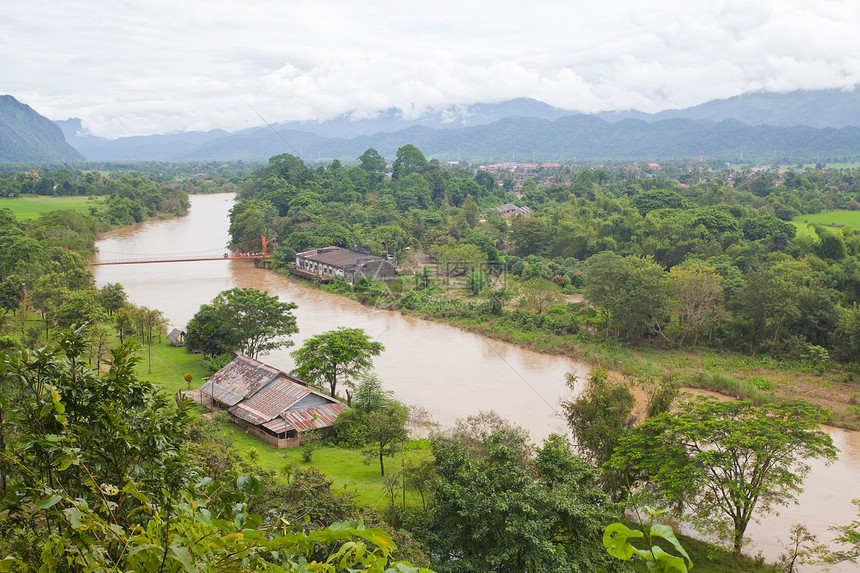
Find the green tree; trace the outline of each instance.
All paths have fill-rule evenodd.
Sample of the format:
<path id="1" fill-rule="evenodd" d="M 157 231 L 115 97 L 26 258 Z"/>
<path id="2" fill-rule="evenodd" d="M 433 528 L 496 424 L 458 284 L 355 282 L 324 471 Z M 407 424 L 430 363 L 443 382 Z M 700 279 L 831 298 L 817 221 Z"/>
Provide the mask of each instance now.
<path id="1" fill-rule="evenodd" d="M 13 534 L 12 547 L 23 548 L 31 559 L 37 559 L 47 536 L 71 516 L 62 509 L 93 507 L 105 508 L 106 495 L 110 497 L 110 512 L 118 524 L 127 525 L 135 521 L 134 512 L 141 502 L 127 491 L 118 491 L 127 483 L 134 482 L 136 491 L 151 496 L 153 507 L 163 509 L 164 496 L 176 493 L 194 478 L 194 470 L 183 459 L 179 449 L 185 434 L 187 413 L 172 407 L 164 395 L 151 383 L 138 381 L 134 373 L 136 346 L 128 344 L 112 349 L 108 372 L 103 373 L 88 367 L 86 356 L 88 343 L 81 329 L 59 332 L 57 344 L 27 352 L 3 352 L 0 367 L 3 375 L 11 378 L 18 390 L 18 398 L 2 405 L 10 413 L 4 423 L 4 431 L 14 435 L 5 452 L 15 464 L 9 469 L 16 487 L 4 501 L 7 517 L 22 525 Z M 115 493 L 107 494 L 105 489 L 116 489 Z"/>
<path id="2" fill-rule="evenodd" d="M 392 177 L 396 182 L 415 172 L 421 173 L 427 166 L 427 161 L 424 155 L 418 148 L 411 144 L 407 144 L 398 149 L 392 166 L 393 170 Z"/>
<path id="3" fill-rule="evenodd" d="M 397 446 L 408 439 L 408 431 L 405 425 L 409 417 L 409 409 L 399 402 L 393 399 L 387 399 L 384 404 L 366 413 L 365 420 L 367 429 L 366 438 L 368 442 L 377 444 L 373 448 L 363 451 L 367 462 L 378 457 L 381 476 L 385 476 L 384 459 L 385 455 L 392 456 L 398 451 Z"/>
<path id="4" fill-rule="evenodd" d="M 348 382 L 373 366 L 371 357 L 378 356 L 385 349 L 381 342 L 372 341 L 362 329 L 341 327 L 312 337 L 305 342 L 302 347 L 291 353 L 297 365 L 293 372 L 298 377 L 321 385 L 325 383 L 329 386 L 332 398 L 336 396 L 338 381 Z M 347 391 L 348 401 L 352 399 Z"/>
<path id="5" fill-rule="evenodd" d="M 462 207 L 465 215 L 467 223 L 470 228 L 474 228 L 478 224 L 480 215 L 480 209 L 473 196 L 471 194 L 467 195 Z"/>
<path id="6" fill-rule="evenodd" d="M 162 312 L 156 309 L 150 309 L 146 307 L 136 307 L 132 313 L 132 318 L 141 341 L 147 346 L 148 353 L 148 372 L 151 373 L 151 351 L 153 339 L 155 335 L 161 336 L 166 333 L 167 322 Z"/>
<path id="7" fill-rule="evenodd" d="M 788 277 L 768 269 L 756 269 L 750 268 L 745 275 L 746 285 L 735 293 L 733 299 L 734 309 L 741 318 L 747 321 L 754 337 L 750 344 L 758 346 L 768 341 L 775 343 L 784 332 L 783 325 L 799 317 L 798 298 L 801 289 Z"/>
<path id="8" fill-rule="evenodd" d="M 238 203 L 230 210 L 230 225 L 229 230 L 232 245 L 242 246 L 247 243 L 256 247 L 262 235 L 271 240 L 277 225 L 278 210 L 268 201 L 254 199 Z M 246 252 L 253 250 L 249 247 L 243 247 Z"/>
<path id="9" fill-rule="evenodd" d="M 134 330 L 134 320 L 132 311 L 127 308 L 120 308 L 116 313 L 114 317 L 114 325 L 120 339 L 120 343 L 125 343 L 125 337 L 129 334 L 133 334 Z"/>
<path id="10" fill-rule="evenodd" d="M 102 307 L 107 311 L 110 317 L 126 303 L 126 294 L 121 284 L 117 283 L 106 283 L 99 291 L 99 301 Z"/>
<path id="11" fill-rule="evenodd" d="M 672 190 L 666 189 L 653 189 L 634 196 L 631 202 L 640 212 L 643 216 L 654 210 L 665 209 L 687 209 L 691 207 L 690 203 L 682 196 Z"/>
<path id="12" fill-rule="evenodd" d="M 393 391 L 388 391 L 383 389 L 381 380 L 375 374 L 362 374 L 355 390 L 355 394 L 353 400 L 353 407 L 357 410 L 365 412 L 370 412 L 382 408 L 393 395 Z"/>
<path id="13" fill-rule="evenodd" d="M 604 490 L 616 496 L 620 494 L 626 483 L 625 474 L 607 466 L 623 435 L 634 426 L 636 421 L 633 411 L 635 404 L 635 398 L 626 385 L 609 383 L 607 370 L 596 368 L 591 371 L 588 384 L 573 401 L 564 401 L 562 405 L 576 446 L 581 456 L 601 471 L 601 480 Z M 567 384 L 572 390 L 576 389 L 576 376 L 568 373 Z"/>
<path id="14" fill-rule="evenodd" d="M 682 267 L 673 267 L 670 271 L 668 279 L 668 287 L 676 307 L 677 325 L 679 336 L 679 344 L 683 345 L 688 338 L 692 338 L 691 346 L 696 347 L 700 336 L 714 329 L 723 319 L 725 315 L 723 300 L 724 291 L 720 276 L 716 273 L 714 268 L 699 264 L 693 264 Z"/>
<path id="15" fill-rule="evenodd" d="M 494 194 L 494 191 L 499 187 L 496 183 L 495 177 L 489 172 L 485 170 L 478 170 L 475 176 L 475 181 L 483 190 L 485 195 L 489 195 Z"/>
<path id="16" fill-rule="evenodd" d="M 427 209 L 431 202 L 430 187 L 426 180 L 418 173 L 410 173 L 400 179 L 396 194 L 396 202 L 398 209 L 402 212 L 407 212 L 412 209 Z"/>
<path id="17" fill-rule="evenodd" d="M 0 358 L 0 374 L 13 380 L 22 393 L 12 402 L 7 392 L 0 393 L 0 407 L 12 414 L 1 427 L 15 436 L 2 453 L 16 485 L 3 494 L 4 522 L 16 524 L 4 531 L 0 571 L 75 571 L 86 573 L 109 571 L 219 571 L 230 573 L 253 571 L 302 571 L 328 573 L 346 570 L 431 572 L 391 559 L 396 547 L 386 532 L 345 523 L 315 524 L 315 531 L 306 531 L 284 519 L 264 520 L 249 511 L 246 501 L 263 495 L 263 481 L 258 477 L 224 473 L 219 480 L 198 480 L 200 469 L 189 464 L 179 447 L 185 440 L 189 419 L 184 409 L 178 409 L 150 383 L 136 380 L 134 347 L 126 344 L 114 350 L 107 373 L 88 368 L 83 352 L 87 344 L 79 331 L 66 331 L 58 336 L 58 345 L 27 352 L 4 352 Z M 307 476 L 299 471 L 293 492 L 312 502 L 314 517 L 327 518 L 322 502 L 337 503 L 327 483 L 328 498 L 309 494 L 310 486 L 321 481 L 319 474 Z M 301 525 L 305 512 L 294 503 L 293 509 L 301 511 L 294 521 Z"/>
<path id="18" fill-rule="evenodd" d="M 368 148 L 362 155 L 357 158 L 360 162 L 360 167 L 366 171 L 371 173 L 382 172 L 386 169 L 387 163 L 384 158 L 374 148 Z"/>
<path id="19" fill-rule="evenodd" d="M 569 444 L 561 437 L 551 436 L 539 451 L 533 467 L 525 466 L 517 455 L 522 439 L 503 431 L 481 436 L 483 455 L 473 456 L 453 439 L 441 437 L 432 440 L 435 476 L 430 485 L 433 501 L 423 528 L 423 541 L 434 561 L 434 569 L 444 572 L 494 571 L 508 573 L 527 571 L 615 571 L 620 569 L 601 548 L 602 529 L 619 515 L 618 510 L 594 484 L 592 470 L 572 454 Z"/>
<path id="20" fill-rule="evenodd" d="M 0 318 L 0 325 L 1 325 L 8 311 L 16 312 L 25 297 L 25 284 L 19 275 L 8 275 L 0 284 L 0 308 L 4 312 Z"/>
<path id="21" fill-rule="evenodd" d="M 186 332 L 186 346 L 191 349 L 198 349 L 209 355 L 218 355 L 233 351 L 238 351 L 254 359 L 272 350 L 292 345 L 288 336 L 297 332 L 296 317 L 290 312 L 298 307 L 293 302 L 281 302 L 277 297 L 253 288 L 234 288 L 218 294 L 209 305 L 203 305 L 187 325 Z"/>
<path id="22" fill-rule="evenodd" d="M 603 309 L 606 317 L 607 333 L 614 329 L 618 335 L 623 335 L 630 340 L 638 340 L 648 333 L 661 332 L 668 315 L 668 291 L 666 283 L 666 274 L 662 267 L 649 258 L 641 258 L 633 256 L 623 257 L 611 251 L 604 251 L 591 257 L 586 261 L 585 296 L 590 302 Z"/>
<path id="23" fill-rule="evenodd" d="M 562 299 L 562 295 L 561 290 L 558 285 L 549 280 L 541 278 L 532 278 L 523 283 L 520 290 L 521 296 L 521 300 L 530 308 L 532 308 L 539 314 L 560 303 Z"/>
<path id="24" fill-rule="evenodd" d="M 86 323 L 94 325 L 106 318 L 106 314 L 98 299 L 97 290 L 76 290 L 69 293 L 68 298 L 57 310 L 56 317 L 57 325 L 61 328 L 66 328 L 76 324 L 80 325 Z"/>
<path id="25" fill-rule="evenodd" d="M 721 402 L 700 398 L 694 402 L 683 403 L 677 412 L 665 413 L 650 419 L 624 435 L 610 462 L 615 469 L 641 472 L 647 488 L 679 508 L 685 505 L 691 510 L 685 516 L 701 531 L 730 539 L 735 555 L 740 553 L 746 528 L 756 514 L 766 514 L 778 506 L 794 501 L 810 468 L 806 460 L 810 458 L 824 458 L 828 463 L 836 459 L 836 450 L 830 437 L 818 427 L 827 418 L 822 408 L 804 402 L 774 403 L 758 407 L 749 402 Z"/>
<path id="26" fill-rule="evenodd" d="M 509 237 L 512 244 L 516 246 L 518 255 L 522 257 L 530 255 L 547 255 L 553 241 L 552 231 L 547 223 L 542 219 L 534 217 L 518 217 L 511 222 Z"/>

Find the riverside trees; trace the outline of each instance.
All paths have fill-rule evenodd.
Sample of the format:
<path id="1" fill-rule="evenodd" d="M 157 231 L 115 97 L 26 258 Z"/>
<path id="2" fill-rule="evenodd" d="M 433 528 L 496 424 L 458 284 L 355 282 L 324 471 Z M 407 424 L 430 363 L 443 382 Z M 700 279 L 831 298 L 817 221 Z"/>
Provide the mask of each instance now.
<path id="1" fill-rule="evenodd" d="M 352 167 L 337 163 L 311 170 L 297 157 L 279 156 L 249 179 L 242 190 L 243 199 L 269 203 L 277 209 L 279 217 L 265 219 L 283 245 L 298 251 L 313 246 L 363 244 L 378 254 L 388 252 L 400 259 L 428 252 L 447 270 L 473 270 L 488 261 L 526 282 L 538 266 L 569 295 L 584 284 L 590 308 L 576 310 L 582 331 L 639 344 L 648 339 L 681 346 L 709 346 L 800 357 L 824 350 L 834 357 L 849 361 L 855 356 L 835 333 L 850 325 L 850 306 L 860 301 L 860 234 L 848 227 L 837 229 L 814 226 L 803 233 L 783 218 L 789 205 L 792 213 L 815 213 L 825 207 L 846 209 L 859 204 L 857 174 L 813 172 L 783 177 L 749 172 L 738 173 L 734 187 L 718 179 L 697 185 L 683 168 L 664 169 L 648 178 L 630 178 L 630 170 L 609 168 L 598 171 L 563 165 L 558 171 L 572 182 L 528 187 L 525 196 L 506 195 L 488 171 L 473 172 L 425 159 L 414 146 L 404 146 L 397 153 L 393 178 L 377 177 L 386 161 L 373 149 L 360 156 Z M 234 215 L 234 238 L 259 235 L 259 220 L 244 219 L 239 208 Z M 507 201 L 531 207 L 531 215 L 505 220 L 490 208 Z M 467 246 L 480 246 L 481 259 L 461 255 Z"/>
<path id="2" fill-rule="evenodd" d="M 298 307 L 294 302 L 280 302 L 277 296 L 272 296 L 253 288 L 233 288 L 218 294 L 210 304 L 203 305 L 187 325 L 186 346 L 190 349 L 197 349 L 208 355 L 217 355 L 238 351 L 254 359 L 274 349 L 292 345 L 292 341 L 286 337 L 298 331 L 295 316 L 290 312 Z"/>
<path id="3" fill-rule="evenodd" d="M 836 460 L 836 450 L 829 436 L 818 428 L 825 418 L 823 409 L 803 402 L 767 404 L 758 407 L 749 402 L 719 402 L 708 399 L 700 399 L 694 402 L 682 403 L 678 412 L 665 413 L 650 419 L 623 435 L 611 459 L 611 466 L 619 470 L 638 472 L 648 488 L 677 508 L 688 507 L 692 510 L 684 515 L 701 531 L 730 539 L 735 555 L 740 553 L 746 528 L 755 515 L 770 512 L 777 506 L 791 502 L 802 489 L 802 481 L 809 471 L 808 458 L 822 458 L 828 462 Z"/>
<path id="4" fill-rule="evenodd" d="M 451 438 L 437 438 L 432 442 L 435 476 L 429 487 L 433 497 L 428 515 L 419 528 L 420 535 L 434 560 L 434 569 L 445 572 L 496 571 L 513 573 L 523 571 L 613 571 L 623 569 L 621 563 L 610 558 L 600 544 L 603 528 L 618 517 L 619 511 L 594 484 L 594 471 L 571 452 L 569 443 L 559 435 L 550 436 L 538 450 L 533 463 L 518 454 L 527 446 L 520 431 L 504 428 L 492 433 L 484 433 L 468 447 Z"/>
<path id="5" fill-rule="evenodd" d="M 292 355 L 296 362 L 295 375 L 312 382 L 329 385 L 332 398 L 336 396 L 338 381 L 348 382 L 372 366 L 372 356 L 378 356 L 384 349 L 382 343 L 371 340 L 362 329 L 341 327 L 312 337 L 305 342 L 300 349 L 293 351 Z"/>

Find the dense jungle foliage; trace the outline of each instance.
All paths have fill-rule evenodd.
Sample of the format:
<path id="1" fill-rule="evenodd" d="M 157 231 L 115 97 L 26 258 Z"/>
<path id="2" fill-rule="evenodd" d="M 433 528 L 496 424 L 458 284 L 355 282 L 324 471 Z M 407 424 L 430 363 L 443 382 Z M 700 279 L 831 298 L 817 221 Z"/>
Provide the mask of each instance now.
<path id="1" fill-rule="evenodd" d="M 854 172 L 751 170 L 710 173 L 708 180 L 698 183 L 693 169 L 675 170 L 676 177 L 642 176 L 640 169 L 575 169 L 565 166 L 523 181 L 521 198 L 509 192 L 517 170 L 496 172 L 449 167 L 427 160 L 415 146 L 400 147 L 388 173 L 385 159 L 369 148 L 351 168 L 337 162 L 312 169 L 292 155 L 275 156 L 244 183 L 230 220 L 234 244 L 265 234 L 281 246 L 274 257 L 283 262 L 309 247 L 367 245 L 377 254 L 392 253 L 405 269 L 419 271 L 426 262 L 437 264 L 436 276 L 465 275 L 471 291 L 480 296 L 471 302 L 439 300 L 426 292 L 430 282 L 425 271 L 422 293 L 412 292 L 398 305 L 434 311 L 440 304 L 455 312 L 473 313 L 479 307 L 492 313 L 514 298 L 538 313 L 554 328 L 633 343 L 652 341 L 681 346 L 703 345 L 813 360 L 855 360 L 860 352 L 860 233 L 847 226 L 838 228 L 814 224 L 800 234 L 792 218 L 829 209 L 860 208 L 860 175 Z M 507 219 L 491 208 L 506 202 L 529 206 L 532 214 Z M 561 293 L 582 292 L 592 305 L 562 304 Z M 413 287 L 402 280 L 384 288 L 400 292 Z"/>

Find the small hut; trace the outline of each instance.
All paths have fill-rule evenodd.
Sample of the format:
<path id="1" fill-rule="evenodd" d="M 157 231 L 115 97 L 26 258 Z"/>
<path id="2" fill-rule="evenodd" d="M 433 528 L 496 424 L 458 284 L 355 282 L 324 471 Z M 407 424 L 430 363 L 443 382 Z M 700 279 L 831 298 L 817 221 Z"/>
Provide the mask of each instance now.
<path id="1" fill-rule="evenodd" d="M 167 339 L 173 347 L 180 347 L 184 346 L 184 340 L 185 332 L 177 328 L 173 328 L 167 336 Z"/>

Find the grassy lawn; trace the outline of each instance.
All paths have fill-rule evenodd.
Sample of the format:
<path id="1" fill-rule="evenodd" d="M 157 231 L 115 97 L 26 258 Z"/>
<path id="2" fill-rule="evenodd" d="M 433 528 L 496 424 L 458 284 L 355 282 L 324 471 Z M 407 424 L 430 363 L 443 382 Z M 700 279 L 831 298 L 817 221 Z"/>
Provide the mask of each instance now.
<path id="1" fill-rule="evenodd" d="M 301 448 L 278 449 L 247 433 L 237 425 L 230 423 L 225 425 L 226 430 L 238 451 L 246 456 L 253 448 L 257 451 L 258 462 L 264 469 L 272 470 L 284 480 L 283 469 L 293 463 L 300 468 L 315 467 L 333 481 L 333 490 L 353 492 L 361 505 L 380 508 L 388 502 L 383 478 L 380 474 L 378 456 L 371 464 L 365 464 L 362 451 L 321 445 L 314 450 L 311 462 L 303 462 Z M 138 354 L 141 359 L 136 368 L 141 379 L 150 381 L 162 387 L 171 395 L 188 387 L 184 379 L 186 373 L 192 374 L 191 388 L 198 388 L 209 373 L 200 363 L 201 355 L 188 353 L 185 348 L 173 347 L 162 336 L 162 341 L 153 343 L 151 350 L 151 374 L 148 348 L 144 346 Z M 423 441 L 413 441 L 407 445 L 402 455 L 405 461 L 426 459 L 431 455 L 428 444 Z M 401 471 L 401 454 L 392 458 L 386 457 L 384 461 L 387 474 L 394 475 Z M 421 502 L 419 495 L 410 492 L 407 496 L 407 504 L 420 506 Z"/>
<path id="2" fill-rule="evenodd" d="M 389 503 L 377 457 L 369 464 L 364 463 L 365 458 L 361 451 L 330 446 L 320 445 L 314 450 L 311 462 L 303 462 L 301 448 L 278 449 L 246 433 L 237 425 L 229 424 L 226 429 L 238 450 L 246 453 L 253 448 L 257 451 L 259 464 L 265 469 L 274 471 L 281 475 L 284 468 L 292 464 L 302 469 L 315 467 L 333 481 L 332 490 L 336 492 L 350 492 L 356 495 L 359 504 L 380 510 Z M 407 463 L 411 460 L 420 460 L 428 458 L 431 454 L 427 443 L 422 441 L 412 441 L 403 452 L 403 459 Z M 398 474 L 401 468 L 401 455 L 385 458 L 386 477 Z M 407 496 L 407 504 L 420 507 L 421 501 L 419 496 L 411 492 Z"/>
<path id="3" fill-rule="evenodd" d="M 10 209 L 19 220 L 27 220 L 36 218 L 43 213 L 60 210 L 72 210 L 77 212 L 88 213 L 89 207 L 103 204 L 103 197 L 91 199 L 87 197 L 77 196 L 49 197 L 41 196 L 34 197 L 6 198 L 0 199 L 0 208 Z"/>
<path id="4" fill-rule="evenodd" d="M 209 371 L 200 364 L 201 355 L 189 353 L 184 347 L 172 347 L 163 336 L 161 342 L 154 341 L 151 350 L 151 362 L 149 350 L 145 345 L 139 352 L 140 361 L 136 368 L 141 379 L 150 381 L 162 387 L 171 395 L 178 391 L 188 389 L 188 385 L 183 378 L 186 373 L 192 374 L 191 388 L 198 388 L 203 382 L 203 378 L 209 375 Z"/>
<path id="5" fill-rule="evenodd" d="M 813 234 L 814 230 L 806 228 L 808 223 L 816 223 L 824 225 L 847 226 L 851 227 L 855 229 L 860 229 L 860 210 L 851 211 L 847 210 L 836 210 L 834 211 L 827 211 L 819 213 L 806 215 L 801 215 L 795 218 L 792 222 L 798 229 L 799 234 Z"/>

